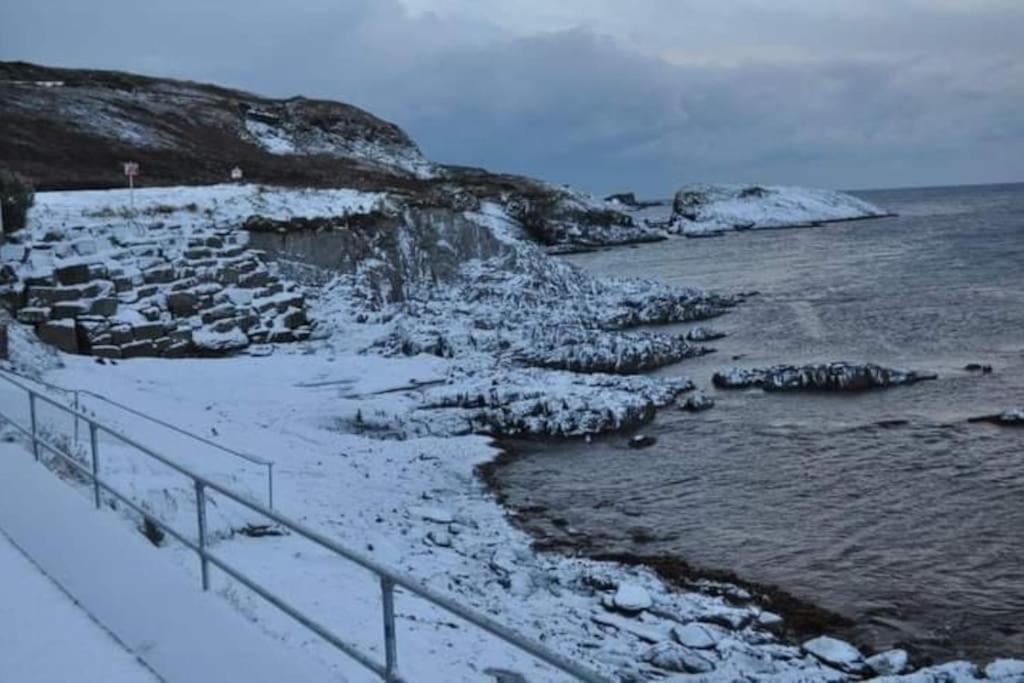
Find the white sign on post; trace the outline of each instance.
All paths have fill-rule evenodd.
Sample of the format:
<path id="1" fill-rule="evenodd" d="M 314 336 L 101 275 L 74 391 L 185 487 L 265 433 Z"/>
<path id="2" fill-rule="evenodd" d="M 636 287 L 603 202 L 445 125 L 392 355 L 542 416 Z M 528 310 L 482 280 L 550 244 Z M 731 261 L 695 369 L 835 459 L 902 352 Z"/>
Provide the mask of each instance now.
<path id="1" fill-rule="evenodd" d="M 136 162 L 123 162 L 123 169 L 124 175 L 128 177 L 129 181 L 130 197 L 130 201 L 132 213 L 135 214 L 134 191 L 134 178 L 139 172 L 139 164 Z"/>

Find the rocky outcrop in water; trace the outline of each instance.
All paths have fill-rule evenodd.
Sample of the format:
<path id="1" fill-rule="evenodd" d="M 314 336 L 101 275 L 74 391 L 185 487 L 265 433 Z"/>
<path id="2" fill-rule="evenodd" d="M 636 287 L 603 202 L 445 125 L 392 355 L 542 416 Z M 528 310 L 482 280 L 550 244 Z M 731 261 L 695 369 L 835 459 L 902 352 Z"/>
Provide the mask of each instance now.
<path id="1" fill-rule="evenodd" d="M 909 384 L 936 378 L 936 374 L 888 368 L 873 364 L 860 364 L 845 362 L 799 366 L 780 365 L 765 369 L 732 369 L 716 372 L 712 379 L 715 386 L 722 388 L 739 388 L 758 387 L 768 391 L 816 390 L 825 391 L 859 391 L 880 387 Z"/>
<path id="2" fill-rule="evenodd" d="M 628 333 L 608 332 L 598 334 L 584 328 L 566 329 L 539 328 L 519 341 L 513 350 L 516 360 L 526 365 L 588 373 L 633 374 L 657 368 L 707 353 L 708 349 L 688 343 L 683 337 L 641 331 Z"/>
<path id="3" fill-rule="evenodd" d="M 1006 409 L 1000 413 L 969 418 L 968 422 L 987 422 L 1002 426 L 1024 427 L 1024 407 Z"/>
<path id="4" fill-rule="evenodd" d="M 885 210 L 845 193 L 819 189 L 795 187 L 696 184 L 683 186 L 674 197 L 671 229 L 688 236 L 709 236 L 732 230 L 738 230 L 809 226 L 822 223 L 884 216 L 889 215 Z"/>

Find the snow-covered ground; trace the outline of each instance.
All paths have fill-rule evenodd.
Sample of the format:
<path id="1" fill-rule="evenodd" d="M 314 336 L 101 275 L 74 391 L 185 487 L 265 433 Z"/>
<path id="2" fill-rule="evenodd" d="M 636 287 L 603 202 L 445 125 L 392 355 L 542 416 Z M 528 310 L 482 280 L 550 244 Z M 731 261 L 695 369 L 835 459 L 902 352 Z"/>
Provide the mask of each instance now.
<path id="1" fill-rule="evenodd" d="M 57 682 L 158 681 L 165 683 L 213 683 L 217 682 L 278 683 L 285 680 L 342 683 L 340 676 L 308 660 L 298 647 L 274 641 L 225 602 L 196 590 L 191 576 L 155 551 L 149 543 L 111 514 L 93 512 L 91 501 L 77 497 L 58 479 L 34 462 L 29 451 L 13 443 L 0 443 L 0 472 L 7 487 L 0 502 L 0 528 L 52 581 L 49 593 L 16 565 L 11 576 L 0 563 L 4 586 L 0 616 L 23 618 L 13 623 L 0 618 L 0 674 L 6 683 Z M 75 600 L 80 610 L 54 596 L 58 586 Z M 137 659 L 113 647 L 114 638 Z M 49 645 L 48 651 L 31 651 L 31 647 Z M 4 637 L 9 629 L 19 631 L 9 639 Z M 94 629 L 86 628 L 90 616 Z"/>
<path id="2" fill-rule="evenodd" d="M 485 432 L 589 433 L 639 419 L 688 388 L 662 379 L 545 370 L 546 360 L 562 362 L 555 337 L 559 328 L 586 353 L 573 354 L 575 364 L 640 357 L 664 345 L 648 335 L 630 336 L 631 326 L 723 314 L 736 300 L 642 281 L 593 278 L 518 241 L 519 229 L 495 207 L 486 207 L 466 218 L 488 228 L 508 247 L 493 257 L 466 262 L 453 281 L 436 283 L 399 304 L 372 303 L 365 291 L 382 264 L 374 261 L 307 291 L 314 314 L 331 334 L 299 344 L 277 345 L 269 356 L 246 355 L 217 359 L 134 359 L 114 364 L 44 351 L 23 331 L 12 331 L 12 363 L 64 387 L 91 389 L 235 449 L 275 461 L 276 509 L 372 557 L 407 573 L 582 663 L 621 681 L 658 680 L 845 680 L 872 671 L 859 654 L 829 643 L 810 649 L 782 642 L 775 634 L 781 619 L 757 606 L 743 589 L 720 585 L 715 595 L 677 591 L 647 570 L 535 552 L 475 475 L 475 468 L 498 454 Z M 291 535 L 253 537 L 238 531 L 259 519 L 213 496 L 211 518 L 216 552 L 378 658 L 382 657 L 379 593 L 373 577 Z M 414 681 L 487 681 L 487 671 L 517 671 L 531 681 L 562 680 L 542 665 L 415 598 L 398 592 L 400 668 Z M 154 190 L 150 205 L 169 204 L 168 219 L 201 226 L 207 208 L 213 221 L 237 222 L 254 213 L 289 217 L 368 211 L 378 199 L 343 191 L 266 191 L 240 186 Z M 103 473 L 161 518 L 192 534 L 194 496 L 188 481 L 103 439 Z M 261 471 L 173 436 L 165 430 L 87 401 L 88 411 L 211 477 L 261 498 Z M 372 677 L 270 606 L 215 573 L 214 589 L 267 632 L 357 682 Z M 111 221 L 128 201 L 124 192 L 42 195 L 34 229 L 45 229 L 46 221 Z M 912 681 L 975 680 L 976 670 L 964 662 L 918 675 Z M 66 440 L 74 427 L 51 411 L 39 415 L 45 430 Z M 161 550 L 196 575 L 198 563 L 187 550 L 168 541 Z M 0 404 L 26 421 L 24 401 L 0 386 Z M 522 356 L 522 344 L 532 340 L 551 350 L 538 366 Z M 578 343 L 582 334 L 600 343 Z"/>
<path id="3" fill-rule="evenodd" d="M 222 184 L 200 187 L 166 187 L 134 189 L 134 211 L 132 207 L 132 193 L 129 189 L 67 192 L 37 192 L 35 205 L 29 215 L 29 229 L 44 232 L 51 228 L 121 226 L 135 213 L 139 221 L 182 225 L 186 226 L 230 223 L 237 227 L 239 221 L 255 214 L 270 218 L 285 219 L 297 216 L 312 217 L 367 213 L 383 205 L 388 197 L 385 193 L 364 192 L 352 189 L 296 189 L 248 184 Z"/>
<path id="4" fill-rule="evenodd" d="M 846 193 L 830 190 L 800 187 L 698 184 L 685 186 L 678 191 L 673 201 L 672 229 L 683 234 L 697 236 L 737 229 L 759 229 L 806 226 L 824 222 L 885 216 L 887 211 Z"/>
<path id="5" fill-rule="evenodd" d="M 22 683 L 58 683 L 62 681 L 81 680 L 105 681 L 109 683 L 155 683 L 160 680 L 77 605 L 0 533 L 0 576 L 3 582 L 4 599 L 0 603 L 0 654 L 5 679 Z"/>

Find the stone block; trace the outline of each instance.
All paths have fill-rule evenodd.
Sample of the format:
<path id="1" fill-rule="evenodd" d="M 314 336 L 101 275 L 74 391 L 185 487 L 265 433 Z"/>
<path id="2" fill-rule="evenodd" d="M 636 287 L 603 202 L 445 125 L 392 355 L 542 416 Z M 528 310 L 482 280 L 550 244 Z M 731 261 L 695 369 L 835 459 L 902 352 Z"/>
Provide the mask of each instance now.
<path id="1" fill-rule="evenodd" d="M 229 303 L 224 303 L 204 311 L 202 315 L 202 320 L 204 324 L 208 324 L 218 320 L 235 317 L 237 311 L 235 306 Z"/>
<path id="2" fill-rule="evenodd" d="M 84 284 L 89 281 L 90 275 L 88 264 L 71 264 L 55 268 L 55 275 L 59 283 L 63 285 L 73 285 Z"/>
<path id="3" fill-rule="evenodd" d="M 190 316 L 196 311 L 197 303 L 197 296 L 191 292 L 185 291 L 177 291 L 167 295 L 166 300 L 167 306 L 173 315 L 180 317 L 185 317 Z"/>
<path id="4" fill-rule="evenodd" d="M 102 297 L 93 300 L 89 308 L 89 313 L 92 314 L 106 316 L 112 316 L 116 314 L 118 305 L 118 300 L 114 297 Z"/>
<path id="5" fill-rule="evenodd" d="M 143 271 L 143 279 L 147 284 L 156 283 L 167 283 L 172 282 L 175 278 L 174 268 L 168 264 L 163 264 L 151 267 Z"/>
<path id="6" fill-rule="evenodd" d="M 132 329 L 135 340 L 152 340 L 163 336 L 164 332 L 164 327 L 162 323 L 156 322 L 150 322 L 146 323 L 141 323 L 133 325 Z"/>
<path id="7" fill-rule="evenodd" d="M 121 359 L 123 355 L 121 347 L 114 345 L 96 345 L 91 348 L 91 353 L 93 356 L 113 359 Z"/>
<path id="8" fill-rule="evenodd" d="M 152 340 L 143 340 L 129 343 L 121 346 L 122 358 L 149 357 L 154 357 L 158 355 L 155 344 Z"/>
<path id="9" fill-rule="evenodd" d="M 132 328 L 127 325 L 118 325 L 111 328 L 110 332 L 113 344 L 118 345 L 124 345 L 134 341 L 134 334 Z"/>
<path id="10" fill-rule="evenodd" d="M 307 320 L 305 312 L 298 308 L 289 308 L 285 313 L 278 317 L 278 326 L 287 328 L 293 330 L 306 324 Z"/>
<path id="11" fill-rule="evenodd" d="M 26 307 L 19 310 L 17 314 L 17 320 L 22 323 L 27 324 L 36 324 L 44 322 L 49 319 L 51 311 L 50 307 Z"/>
<path id="12" fill-rule="evenodd" d="M 59 302 L 54 304 L 51 308 L 51 317 L 55 319 L 73 319 L 89 313 L 89 304 L 81 301 L 71 301 L 67 302 Z"/>
<path id="13" fill-rule="evenodd" d="M 54 346 L 63 351 L 70 353 L 77 353 L 78 349 L 76 327 L 74 320 L 55 320 L 42 323 L 37 328 L 37 335 L 44 342 Z"/>

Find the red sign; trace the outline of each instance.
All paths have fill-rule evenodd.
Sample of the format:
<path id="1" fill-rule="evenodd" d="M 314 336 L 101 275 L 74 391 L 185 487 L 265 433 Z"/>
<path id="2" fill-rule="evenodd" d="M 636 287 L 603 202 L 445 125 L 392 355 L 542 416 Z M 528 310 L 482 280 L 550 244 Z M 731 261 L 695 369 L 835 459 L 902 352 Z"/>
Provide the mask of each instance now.
<path id="1" fill-rule="evenodd" d="M 139 164 L 136 162 L 124 162 L 123 166 L 124 170 L 124 175 L 131 177 L 138 175 L 139 171 Z"/>

